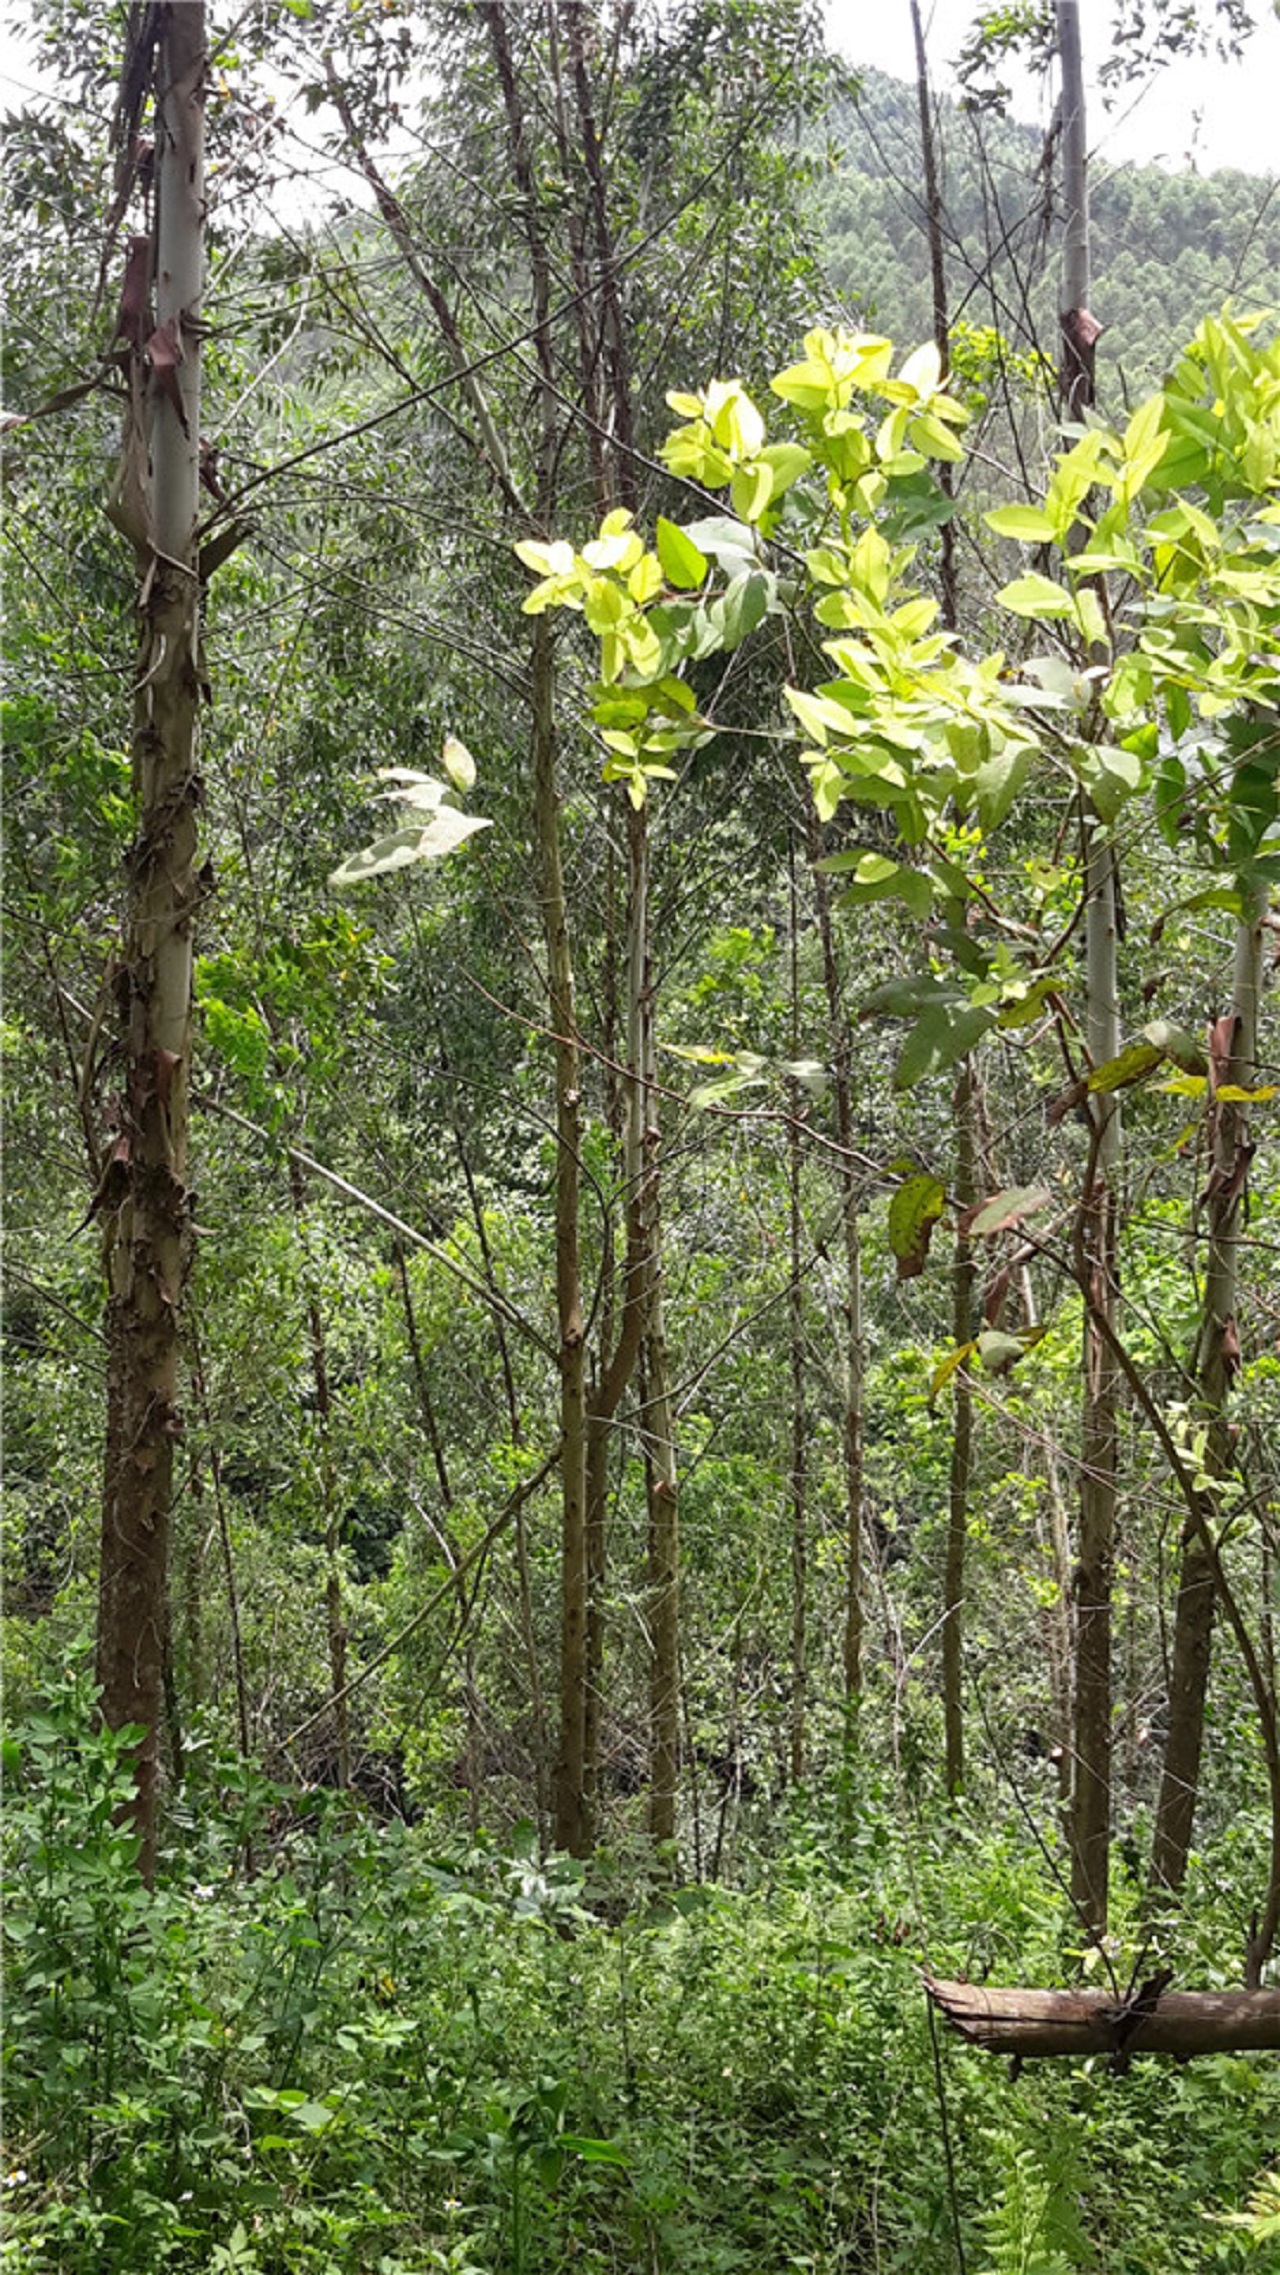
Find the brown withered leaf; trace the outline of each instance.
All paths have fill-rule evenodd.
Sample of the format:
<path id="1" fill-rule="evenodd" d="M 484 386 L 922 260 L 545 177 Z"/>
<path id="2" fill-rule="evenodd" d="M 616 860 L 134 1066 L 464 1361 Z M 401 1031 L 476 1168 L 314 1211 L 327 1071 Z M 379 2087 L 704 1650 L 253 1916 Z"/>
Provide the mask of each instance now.
<path id="1" fill-rule="evenodd" d="M 146 338 L 149 322 L 149 305 L 151 266 L 151 237 L 139 234 L 130 236 L 127 246 L 123 284 L 112 340 L 124 339 L 140 350 Z"/>
<path id="2" fill-rule="evenodd" d="M 1005 1263 L 992 1277 L 988 1283 L 982 1299 L 982 1317 L 986 1324 L 992 1327 L 998 1326 L 1012 1279 L 1013 1267 L 1011 1263 Z"/>
<path id="3" fill-rule="evenodd" d="M 1088 1077 L 1082 1077 L 1068 1085 L 1050 1100 L 1046 1109 L 1046 1119 L 1050 1128 L 1056 1128 L 1068 1115 L 1082 1105 L 1088 1094 Z"/>
<path id="4" fill-rule="evenodd" d="M 178 382 L 178 369 L 185 359 L 178 318 L 174 316 L 153 331 L 146 344 L 153 379 L 160 394 L 171 404 L 185 433 L 190 433 Z"/>
<path id="5" fill-rule="evenodd" d="M 1222 1361 L 1228 1383 L 1233 1382 L 1240 1374 L 1242 1362 L 1242 1352 L 1238 1326 L 1234 1315 L 1230 1315 L 1224 1322 L 1222 1330 Z"/>
<path id="6" fill-rule="evenodd" d="M 1225 1014 L 1211 1024 L 1208 1030 L 1209 1069 L 1210 1091 L 1215 1092 L 1228 1077 L 1237 1037 L 1238 1017 L 1234 1012 Z"/>
<path id="7" fill-rule="evenodd" d="M 154 1089 L 157 1100 L 163 1106 L 167 1106 L 170 1100 L 175 1075 L 182 1063 L 181 1054 L 165 1049 L 157 1049 L 154 1054 Z"/>

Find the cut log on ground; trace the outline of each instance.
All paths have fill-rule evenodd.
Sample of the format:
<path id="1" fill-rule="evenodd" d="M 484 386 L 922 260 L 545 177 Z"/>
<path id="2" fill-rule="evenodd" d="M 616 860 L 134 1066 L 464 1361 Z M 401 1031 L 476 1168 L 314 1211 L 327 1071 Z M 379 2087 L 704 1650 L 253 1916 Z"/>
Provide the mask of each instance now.
<path id="1" fill-rule="evenodd" d="M 1101 1990 L 1044 1990 L 979 1986 L 924 1977 L 926 1991 L 946 2019 L 969 2043 L 985 2051 L 1021 2057 L 1110 2055 L 1124 2059 L 1135 2053 L 1163 2053 L 1181 2057 L 1237 2051 L 1280 2050 L 1280 1989 L 1220 1992 L 1139 1992 L 1127 2001 Z"/>

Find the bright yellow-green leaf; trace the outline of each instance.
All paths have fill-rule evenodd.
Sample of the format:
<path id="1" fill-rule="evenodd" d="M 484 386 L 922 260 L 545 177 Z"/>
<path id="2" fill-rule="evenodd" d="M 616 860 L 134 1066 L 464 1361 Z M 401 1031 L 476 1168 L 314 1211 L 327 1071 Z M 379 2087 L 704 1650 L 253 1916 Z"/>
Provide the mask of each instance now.
<path id="1" fill-rule="evenodd" d="M 1003 587 L 996 596 L 998 604 L 1021 616 L 1037 619 L 1069 618 L 1075 616 L 1075 603 L 1072 595 L 1062 587 L 1043 575 L 1031 572 Z"/>
<path id="2" fill-rule="evenodd" d="M 694 590 L 702 585 L 708 573 L 709 561 L 686 532 L 664 517 L 658 516 L 656 528 L 657 556 L 668 582 L 678 590 Z"/>
<path id="3" fill-rule="evenodd" d="M 1043 542 L 1055 540 L 1058 534 L 1057 524 L 1045 510 L 1031 505 L 1012 504 L 985 513 L 983 519 L 996 534 L 1029 542 Z"/>
<path id="4" fill-rule="evenodd" d="M 465 745 L 455 735 L 448 735 L 445 740 L 442 752 L 442 762 L 444 769 L 455 789 L 465 794 L 474 787 L 477 771 L 474 759 Z"/>

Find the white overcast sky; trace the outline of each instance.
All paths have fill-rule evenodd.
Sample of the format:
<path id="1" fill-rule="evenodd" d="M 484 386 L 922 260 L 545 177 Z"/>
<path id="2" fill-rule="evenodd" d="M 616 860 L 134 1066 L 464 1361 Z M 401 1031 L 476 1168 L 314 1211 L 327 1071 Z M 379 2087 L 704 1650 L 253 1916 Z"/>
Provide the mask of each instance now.
<path id="1" fill-rule="evenodd" d="M 1106 162 L 1159 162 L 1178 169 L 1192 162 L 1202 174 L 1227 166 L 1266 175 L 1280 171 L 1280 22 L 1269 0 L 1257 0 L 1258 28 L 1238 63 L 1221 63 L 1213 58 L 1176 62 L 1163 68 L 1147 85 L 1124 91 L 1110 113 L 1095 93 L 1090 106 L 1089 141 L 1094 152 Z M 873 66 L 904 79 L 915 79 L 909 0 L 825 0 L 830 42 L 848 61 Z M 932 74 L 941 89 L 950 84 L 946 64 L 958 51 L 977 10 L 974 0 L 924 0 L 923 13 Z M 1108 52 L 1113 0 L 1080 0 L 1086 68 L 1103 60 Z M 1015 89 L 1014 113 L 1032 123 L 1043 123 L 1044 111 L 1039 89 L 1026 78 Z"/>
<path id="2" fill-rule="evenodd" d="M 1091 149 L 1106 162 L 1161 162 L 1175 169 L 1193 163 L 1201 173 L 1228 166 L 1268 176 L 1280 172 L 1280 0 L 1254 0 L 1258 27 L 1240 62 L 1223 64 L 1212 58 L 1167 65 L 1145 87 L 1126 90 L 1110 113 L 1094 94 L 1089 119 Z M 831 42 L 850 62 L 874 66 L 907 80 L 915 76 L 908 0 L 824 0 Z M 0 103 L 18 104 L 34 84 L 21 0 L 0 0 Z M 960 47 L 980 0 L 923 0 L 931 69 L 939 88 L 949 85 L 947 64 Z M 1080 0 L 1086 63 L 1101 62 L 1107 51 L 1114 0 Z M 1014 114 L 1032 123 L 1044 123 L 1042 89 L 1026 78 L 1015 89 Z"/>

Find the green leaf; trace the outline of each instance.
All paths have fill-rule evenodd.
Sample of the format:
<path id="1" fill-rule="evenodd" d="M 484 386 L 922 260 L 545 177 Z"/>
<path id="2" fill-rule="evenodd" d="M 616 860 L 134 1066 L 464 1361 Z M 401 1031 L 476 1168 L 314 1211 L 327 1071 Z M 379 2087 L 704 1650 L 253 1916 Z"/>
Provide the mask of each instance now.
<path id="1" fill-rule="evenodd" d="M 565 2152 L 577 2156 L 585 2162 L 602 2163 L 628 2170 L 632 2160 L 616 2142 L 566 2133 L 559 2136 L 559 2145 Z"/>
<path id="2" fill-rule="evenodd" d="M 1028 505 L 1011 504 L 988 512 L 983 517 L 987 524 L 996 534 L 1029 542 L 1045 542 L 1055 540 L 1059 534 L 1057 525 L 1051 516 L 1041 508 Z"/>
<path id="3" fill-rule="evenodd" d="M 932 1371 L 929 1386 L 929 1402 L 932 1406 L 940 1392 L 958 1371 L 977 1351 L 977 1339 L 972 1339 L 952 1349 Z"/>
<path id="4" fill-rule="evenodd" d="M 336 2112 L 325 2105 L 309 2101 L 304 2101 L 290 2109 L 291 2118 L 310 2132 L 318 2132 L 333 2124 Z"/>
<path id="5" fill-rule="evenodd" d="M 757 564 L 756 542 L 751 530 L 740 521 L 717 514 L 687 525 L 682 534 L 715 561 L 725 575 L 732 578 Z"/>
<path id="6" fill-rule="evenodd" d="M 845 907 L 892 898 L 900 899 L 916 919 L 923 922 L 931 911 L 933 898 L 932 883 L 927 873 L 875 853 L 857 855 L 853 879 L 840 896 L 838 906 Z M 840 861 L 845 857 L 833 856 L 832 861 Z"/>
<path id="7" fill-rule="evenodd" d="M 1040 574 L 1031 572 L 1007 585 L 996 595 L 997 603 L 1018 615 L 1035 619 L 1074 618 L 1076 614 L 1075 599 L 1065 588 Z"/>
<path id="8" fill-rule="evenodd" d="M 763 619 L 771 603 L 775 589 L 774 579 L 764 571 L 754 570 L 749 573 L 734 578 L 728 586 L 720 604 L 723 614 L 723 646 L 730 650 L 736 648 Z"/>
<path id="9" fill-rule="evenodd" d="M 1159 1019 L 1144 1025 L 1142 1035 L 1186 1074 L 1198 1077 L 1207 1073 L 1207 1061 L 1205 1052 L 1194 1035 L 1184 1028 L 1167 1020 Z"/>
<path id="10" fill-rule="evenodd" d="M 773 492 L 773 476 L 770 468 L 762 459 L 755 459 L 748 465 L 737 470 L 733 476 L 730 495 L 733 509 L 745 522 L 756 523 L 770 503 Z"/>
<path id="11" fill-rule="evenodd" d="M 1013 742 L 992 755 L 974 773 L 970 787 L 983 831 L 991 832 L 1007 817 L 1020 791 L 1033 771 L 1038 754 L 1034 746 Z"/>
<path id="12" fill-rule="evenodd" d="M 678 590 L 695 590 L 705 581 L 710 565 L 708 558 L 685 531 L 664 517 L 659 515 L 656 526 L 656 551 L 664 574 L 669 584 Z"/>
<path id="13" fill-rule="evenodd" d="M 954 983 L 929 975 L 922 974 L 901 976 L 880 984 L 861 999 L 860 1012 L 862 1016 L 879 1013 L 893 1016 L 914 1017 L 928 1007 L 941 1003 L 953 1003 L 960 999 Z"/>
<path id="14" fill-rule="evenodd" d="M 1028 1346 L 1023 1337 L 987 1327 L 976 1338 L 978 1354 L 985 1371 L 993 1375 L 1000 1375 L 1008 1372 L 1025 1354 Z"/>
<path id="15" fill-rule="evenodd" d="M 772 479 L 771 500 L 779 498 L 812 465 L 812 456 L 807 448 L 794 442 L 768 445 L 760 454 L 760 462 L 769 467 Z"/>
<path id="16" fill-rule="evenodd" d="M 926 1076 L 943 1070 L 966 1055 L 995 1025 L 996 1013 L 992 1008 L 967 1006 L 955 1012 L 939 1005 L 926 1011 L 907 1036 L 894 1071 L 894 1088 L 907 1088 Z"/>
<path id="17" fill-rule="evenodd" d="M 934 1225 L 945 1207 L 945 1188 L 932 1173 L 922 1172 L 904 1182 L 893 1195 L 889 1205 L 888 1226 L 890 1246 L 896 1259 L 899 1280 L 918 1276 L 925 1263 Z"/>
<path id="18" fill-rule="evenodd" d="M 1142 761 L 1136 754 L 1118 745 L 1094 745 L 1089 759 L 1081 769 L 1094 807 L 1103 821 L 1109 823 L 1115 819 L 1123 807 L 1142 785 Z"/>
<path id="19" fill-rule="evenodd" d="M 1163 1060 L 1165 1053 L 1162 1047 L 1144 1037 L 1130 1043 L 1116 1056 L 1092 1069 L 1087 1078 L 1087 1089 L 1094 1094 L 1108 1094 L 1140 1080 Z"/>

